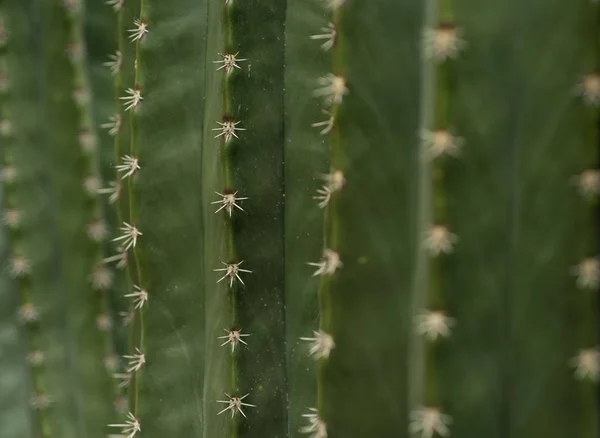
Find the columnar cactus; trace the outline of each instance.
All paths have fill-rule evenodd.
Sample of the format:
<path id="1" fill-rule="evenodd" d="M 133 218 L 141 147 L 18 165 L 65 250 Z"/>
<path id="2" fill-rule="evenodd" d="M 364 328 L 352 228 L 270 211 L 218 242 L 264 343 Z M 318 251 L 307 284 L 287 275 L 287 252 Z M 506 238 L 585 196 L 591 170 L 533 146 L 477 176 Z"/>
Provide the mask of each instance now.
<path id="1" fill-rule="evenodd" d="M 596 384 L 600 376 L 597 299 L 600 276 L 595 218 L 600 179 L 597 163 L 600 95 L 600 4 L 586 0 L 511 0 L 504 2 L 457 0 L 276 0 L 0 0 L 0 136 L 2 197 L 0 316 L 0 436 L 9 438 L 298 437 L 597 437 L 599 430 Z"/>

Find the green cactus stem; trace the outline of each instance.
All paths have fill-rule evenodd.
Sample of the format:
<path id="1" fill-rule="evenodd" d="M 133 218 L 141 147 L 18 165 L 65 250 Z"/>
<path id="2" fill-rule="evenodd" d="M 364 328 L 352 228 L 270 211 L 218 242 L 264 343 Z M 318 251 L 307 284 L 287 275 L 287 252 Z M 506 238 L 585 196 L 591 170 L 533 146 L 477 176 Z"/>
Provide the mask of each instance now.
<path id="1" fill-rule="evenodd" d="M 76 421 L 64 421 L 69 418 L 78 418 L 72 392 L 63 389 L 76 381 L 71 379 L 67 353 L 72 347 L 64 321 L 65 282 L 61 275 L 60 261 L 56 261 L 57 239 L 48 235 L 48 229 L 56 226 L 56 218 L 50 206 L 55 199 L 48 183 L 52 179 L 48 171 L 54 159 L 52 149 L 47 141 L 45 110 L 42 104 L 43 88 L 36 76 L 38 72 L 44 72 L 45 66 L 37 35 L 26 30 L 34 23 L 40 24 L 44 11 L 31 2 L 2 1 L 3 28 L 2 69 L 3 83 L 1 101 L 2 150 L 3 156 L 1 173 L 5 208 L 3 215 L 10 244 L 10 255 L 5 261 L 3 270 L 13 278 L 13 291 L 19 295 L 12 300 L 19 302 L 14 318 L 19 322 L 24 358 L 27 362 L 28 383 L 24 394 L 29 411 L 27 415 L 31 421 L 30 433 L 34 436 L 49 438 L 55 433 L 65 437 L 73 437 L 81 430 Z"/>
<path id="2" fill-rule="evenodd" d="M 319 273 L 331 273 L 310 281 L 311 271 L 305 262 L 317 262 L 323 248 L 312 254 L 303 253 L 304 277 L 300 277 L 300 268 L 290 267 L 290 275 L 312 285 L 315 291 L 319 280 L 320 327 L 333 338 L 335 345 L 317 366 L 318 399 L 302 407 L 302 414 L 308 414 L 306 406 L 317 407 L 320 423 L 315 428 L 316 417 L 300 419 L 300 405 L 293 406 L 290 416 L 293 428 L 322 437 L 321 426 L 332 436 L 363 435 L 402 436 L 407 433 L 407 361 L 408 341 L 412 327 L 411 315 L 410 276 L 402 274 L 413 270 L 419 222 L 406 213 L 417 211 L 420 204 L 411 191 L 420 175 L 413 163 L 417 162 L 419 90 L 419 48 L 421 5 L 386 2 L 378 8 L 370 8 L 365 2 L 349 1 L 344 3 L 332 2 L 333 11 L 323 4 L 319 14 L 312 5 L 293 3 L 288 11 L 289 47 L 289 157 L 300 157 L 296 149 L 310 155 L 299 160 L 308 167 L 299 169 L 289 161 L 288 187 L 301 178 L 312 183 L 313 190 L 322 188 L 324 181 L 313 181 L 324 173 L 334 176 L 329 181 L 345 181 L 342 188 L 331 195 L 330 203 L 322 203 L 325 208 L 324 248 L 337 252 L 343 267 L 335 266 L 335 259 L 327 252 Z M 333 127 L 329 129 L 329 115 L 321 115 L 323 96 L 314 97 L 313 91 L 319 88 L 319 78 L 331 73 L 344 78 L 346 93 L 330 81 L 329 97 L 344 96 L 335 112 Z M 289 214 L 301 208 L 318 210 L 318 202 L 327 200 L 326 191 L 316 195 L 326 197 L 307 202 L 314 193 L 290 188 L 295 197 L 287 196 Z M 320 226 L 298 235 L 298 230 L 286 228 L 290 240 L 287 254 L 293 254 L 293 248 L 315 248 Z M 336 38 L 329 63 L 322 60 L 329 52 L 318 54 L 320 45 L 328 40 L 311 41 L 310 35 L 326 35 L 332 12 Z M 309 379 L 307 374 L 291 368 L 292 394 L 299 391 L 306 401 L 311 394 L 296 387 Z M 296 360 L 310 361 L 306 356 L 308 346 L 295 347 Z M 295 290 L 300 293 L 302 286 L 291 286 L 288 296 Z M 319 148 L 331 151 L 328 159 Z M 308 302 L 308 293 L 304 292 L 303 301 Z M 310 122 L 322 122 L 312 128 Z M 308 331 L 302 337 L 312 337 Z"/>
<path id="3" fill-rule="evenodd" d="M 136 305 L 131 342 L 131 351 L 138 347 L 146 362 L 136 373 L 130 385 L 130 421 L 139 425 L 145 437 L 184 436 L 202 436 L 204 402 L 202 396 L 205 355 L 204 336 L 205 331 L 202 241 L 202 198 L 199 194 L 201 156 L 199 147 L 202 136 L 202 111 L 205 27 L 197 25 L 197 17 L 206 14 L 206 3 L 187 1 L 159 2 L 146 0 L 120 24 L 122 33 L 131 30 L 126 44 L 135 47 L 136 78 L 123 83 L 122 88 L 140 91 L 142 99 L 127 111 L 131 121 L 128 148 L 120 153 L 138 159 L 139 167 L 132 175 L 124 179 L 128 198 L 125 220 L 143 233 L 129 251 L 130 271 L 133 284 L 147 293 L 147 301 L 142 302 L 139 294 L 131 305 Z M 123 66 L 132 64 L 124 54 Z M 145 27 L 147 32 L 143 34 L 134 32 Z M 122 12 L 132 6 L 126 3 Z M 129 104 L 136 102 L 120 100 Z"/>
<path id="4" fill-rule="evenodd" d="M 600 260 L 595 219 L 600 191 L 598 163 L 600 88 L 600 3 L 587 0 L 404 0 L 47 0 L 0 0 L 0 136 L 2 199 L 0 297 L 0 392 L 16 399 L 10 405 L 0 396 L 0 438 L 166 438 L 293 438 L 453 438 L 593 438 L 599 434 L 597 389 L 600 373 L 597 293 L 600 287 Z M 118 330 L 98 332 L 98 315 L 122 315 Z M 108 223 L 112 241 L 107 245 L 99 236 Z M 102 362 L 114 368 L 112 382 Z"/>
<path id="5" fill-rule="evenodd" d="M 439 269 L 447 312 L 457 320 L 450 339 L 439 344 L 432 367 L 437 375 L 437 401 L 452 418 L 451 433 L 458 436 L 523 437 L 597 436 L 598 430 L 594 377 L 585 371 L 594 360 L 585 362 L 597 342 L 597 284 L 590 284 L 583 262 L 598 253 L 589 198 L 584 193 L 581 174 L 597 165 L 597 128 L 589 117 L 581 87 L 585 75 L 597 69 L 598 6 L 580 0 L 566 7 L 560 2 L 510 2 L 496 10 L 491 2 L 452 1 L 457 35 L 465 41 L 464 50 L 449 65 L 445 78 L 436 84 L 451 91 L 451 98 L 446 106 L 449 124 L 466 140 L 460 157 L 444 162 L 443 177 L 435 182 L 444 186 L 445 220 L 460 239 L 453 256 L 442 259 Z M 443 39 L 447 47 L 452 38 L 447 32 Z"/>

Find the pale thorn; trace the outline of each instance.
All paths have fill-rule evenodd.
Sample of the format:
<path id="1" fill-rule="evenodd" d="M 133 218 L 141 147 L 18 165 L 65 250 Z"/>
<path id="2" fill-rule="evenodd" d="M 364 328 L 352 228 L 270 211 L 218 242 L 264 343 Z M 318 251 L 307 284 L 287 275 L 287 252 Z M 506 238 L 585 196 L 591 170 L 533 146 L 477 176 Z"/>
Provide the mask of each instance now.
<path id="1" fill-rule="evenodd" d="M 123 357 L 128 360 L 127 368 L 127 372 L 131 373 L 139 371 L 145 364 L 145 355 L 136 347 L 135 349 L 136 353 L 131 355 L 124 355 Z"/>
<path id="2" fill-rule="evenodd" d="M 123 222 L 123 226 L 119 228 L 122 234 L 116 238 L 112 239 L 112 241 L 118 241 L 123 240 L 122 244 L 124 245 L 124 251 L 128 251 L 131 247 L 135 248 L 139 236 L 143 235 L 135 226 L 130 224 L 126 222 Z"/>
<path id="3" fill-rule="evenodd" d="M 26 276 L 31 273 L 31 264 L 30 260 L 23 256 L 18 255 L 10 258 L 10 273 L 12 278 L 22 278 Z"/>
<path id="4" fill-rule="evenodd" d="M 425 156 L 429 159 L 434 159 L 444 155 L 456 157 L 460 154 L 464 141 L 461 137 L 454 136 L 453 134 L 446 130 L 435 130 L 437 131 L 424 130 L 421 137 L 423 143 Z"/>
<path id="5" fill-rule="evenodd" d="M 103 360 L 104 367 L 109 371 L 112 372 L 116 370 L 118 368 L 119 364 L 119 360 L 117 356 L 113 354 L 111 354 L 104 357 Z"/>
<path id="6" fill-rule="evenodd" d="M 434 341 L 439 337 L 449 337 L 451 334 L 451 329 L 456 323 L 455 319 L 447 316 L 444 311 L 426 311 L 416 316 L 415 320 L 418 334 L 423 335 L 430 341 Z"/>
<path id="7" fill-rule="evenodd" d="M 313 273 L 313 276 L 326 275 L 331 275 L 337 270 L 343 267 L 343 263 L 341 261 L 338 253 L 330 249 L 324 249 L 323 254 L 321 261 L 317 262 L 310 262 L 306 264 L 319 268 Z"/>
<path id="8" fill-rule="evenodd" d="M 134 285 L 135 291 L 129 294 L 124 295 L 124 297 L 129 298 L 133 298 L 133 302 L 135 305 L 134 309 L 141 309 L 148 300 L 148 295 L 147 291 L 136 285 Z"/>
<path id="9" fill-rule="evenodd" d="M 410 420 L 409 431 L 415 434 L 419 433 L 421 438 L 432 438 L 436 434 L 442 437 L 447 437 L 451 434 L 448 426 L 452 423 L 452 418 L 448 415 L 443 414 L 438 408 L 432 407 L 420 407 L 410 413 Z"/>
<path id="10" fill-rule="evenodd" d="M 230 394 L 224 393 L 230 400 L 217 400 L 218 403 L 225 403 L 229 405 L 226 408 L 220 411 L 217 415 L 219 415 L 231 409 L 232 419 L 236 413 L 236 412 L 240 412 L 245 418 L 247 418 L 245 414 L 242 409 L 242 406 L 253 407 L 257 407 L 254 405 L 242 402 L 242 400 L 246 398 L 249 394 L 249 393 L 241 397 L 233 396 L 228 395 Z"/>
<path id="11" fill-rule="evenodd" d="M 466 43 L 461 37 L 461 32 L 457 27 L 452 24 L 440 24 L 438 27 L 425 29 L 423 35 L 423 46 L 425 57 L 431 59 L 442 62 L 450 58 L 456 58 L 460 52 L 466 47 Z"/>
<path id="12" fill-rule="evenodd" d="M 582 261 L 577 265 L 572 268 L 572 272 L 576 277 L 576 283 L 579 288 L 584 289 L 597 289 L 600 284 L 600 260 L 596 257 L 590 257 Z"/>
<path id="13" fill-rule="evenodd" d="M 326 425 L 320 418 L 318 414 L 318 410 L 314 408 L 309 408 L 310 413 L 301 415 L 308 419 L 309 424 L 300 428 L 298 431 L 303 434 L 311 434 L 311 438 L 327 438 L 327 429 Z"/>
<path id="14" fill-rule="evenodd" d="M 127 31 L 132 34 L 128 38 L 133 42 L 140 41 L 148 32 L 148 24 L 139 19 L 134 19 L 134 28 Z"/>
<path id="15" fill-rule="evenodd" d="M 109 68 L 111 72 L 111 75 L 115 76 L 119 73 L 122 65 L 122 52 L 118 50 L 113 54 L 110 54 L 108 57 L 109 60 L 103 63 L 103 65 Z"/>
<path id="16" fill-rule="evenodd" d="M 89 153 L 96 150 L 97 146 L 97 139 L 95 134 L 88 130 L 84 130 L 79 133 L 78 138 L 79 144 L 83 152 Z"/>
<path id="17" fill-rule="evenodd" d="M 328 119 L 320 122 L 316 122 L 311 124 L 311 127 L 324 128 L 320 131 L 320 135 L 324 135 L 330 133 L 333 129 L 335 121 L 335 116 L 330 112 L 326 110 L 322 110 L 322 113 L 329 117 L 328 118 Z"/>
<path id="18" fill-rule="evenodd" d="M 234 207 L 244 212 L 245 212 L 237 203 L 237 201 L 250 199 L 246 197 L 236 197 L 237 191 L 233 193 L 228 193 L 222 194 L 218 192 L 214 192 L 218 195 L 222 197 L 222 199 L 217 201 L 211 202 L 211 204 L 223 204 L 215 212 L 215 214 L 219 212 L 224 209 L 229 215 L 231 218 Z"/>
<path id="19" fill-rule="evenodd" d="M 342 6 L 348 0 L 324 0 L 326 3 L 328 8 L 334 10 L 335 10 Z"/>
<path id="20" fill-rule="evenodd" d="M 112 326 L 112 320 L 108 314 L 104 313 L 99 315 L 96 319 L 96 325 L 99 330 L 105 332 L 109 330 Z"/>
<path id="21" fill-rule="evenodd" d="M 229 76 L 234 70 L 236 68 L 241 70 L 241 67 L 236 63 L 238 62 L 247 61 L 247 59 L 237 58 L 240 52 L 238 52 L 234 54 L 225 54 L 217 53 L 224 59 L 217 61 L 213 61 L 213 63 L 219 63 L 223 65 L 218 68 L 217 67 L 217 71 L 224 69 Z"/>
<path id="22" fill-rule="evenodd" d="M 38 320 L 40 315 L 37 307 L 31 303 L 25 303 L 19 308 L 18 313 L 18 319 L 22 322 L 27 323 L 34 322 Z"/>
<path id="23" fill-rule="evenodd" d="M 128 387 L 130 383 L 132 378 L 132 374 L 130 373 L 116 373 L 112 374 L 113 379 L 114 378 L 120 380 L 119 385 L 118 383 L 118 388 L 124 388 Z"/>
<path id="24" fill-rule="evenodd" d="M 236 131 L 245 131 L 246 129 L 237 127 L 238 124 L 242 122 L 238 121 L 237 122 L 231 121 L 217 122 L 220 126 L 219 128 L 213 128 L 212 131 L 222 131 L 213 138 L 224 136 L 225 143 L 228 143 L 233 137 L 238 138 Z"/>
<path id="25" fill-rule="evenodd" d="M 141 427 L 139 422 L 133 414 L 130 411 L 127 415 L 127 419 L 124 424 L 109 424 L 108 427 L 117 427 L 122 429 L 121 432 L 122 434 L 127 435 L 126 438 L 134 438 L 139 431 L 141 434 Z"/>
<path id="26" fill-rule="evenodd" d="M 312 40 L 326 40 L 321 46 L 322 50 L 327 51 L 333 48 L 335 44 L 337 35 L 336 28 L 333 23 L 328 23 L 327 27 L 321 27 L 322 34 L 311 35 L 310 38 Z"/>
<path id="27" fill-rule="evenodd" d="M 44 362 L 45 356 L 43 352 L 39 350 L 34 350 L 27 355 L 27 360 L 30 365 L 34 366 L 38 366 L 42 364 Z"/>
<path id="28" fill-rule="evenodd" d="M 6 137 L 10 136 L 12 132 L 12 123 L 10 120 L 4 119 L 0 121 L 0 134 Z"/>
<path id="29" fill-rule="evenodd" d="M 130 325 L 134 318 L 135 314 L 132 312 L 120 312 L 119 315 L 121 318 L 121 322 L 123 327 L 126 327 Z"/>
<path id="30" fill-rule="evenodd" d="M 591 106 L 595 107 L 600 106 L 600 73 L 590 73 L 585 75 L 577 87 L 577 91 L 580 96 L 582 96 L 585 104 Z"/>
<path id="31" fill-rule="evenodd" d="M 121 118 L 119 114 L 118 113 L 109 117 L 109 121 L 100 125 L 100 127 L 104 129 L 108 129 L 108 132 L 110 136 L 116 136 L 118 133 L 120 129 L 121 123 Z"/>
<path id="32" fill-rule="evenodd" d="M 117 262 L 116 267 L 118 269 L 123 269 L 127 266 L 128 258 L 127 253 L 124 247 L 119 247 L 117 250 L 117 254 L 103 259 L 102 262 L 106 264 L 114 262 Z"/>
<path id="33" fill-rule="evenodd" d="M 217 279 L 217 284 L 228 277 L 229 277 L 230 281 L 230 288 L 231 288 L 235 279 L 239 280 L 244 286 L 245 284 L 239 275 L 240 272 L 251 273 L 253 271 L 242 269 L 239 267 L 243 262 L 242 260 L 238 263 L 229 263 L 221 262 L 226 268 L 219 268 L 212 270 L 216 272 L 219 271 L 225 271 L 225 275 L 218 280 Z"/>
<path id="34" fill-rule="evenodd" d="M 240 343 L 245 345 L 249 345 L 241 337 L 246 337 L 252 334 L 242 334 L 241 330 L 230 330 L 224 329 L 228 334 L 224 336 L 218 337 L 218 339 L 228 339 L 220 346 L 224 346 L 231 343 L 231 348 L 232 354 L 235 350 L 236 346 Z"/>
<path id="35" fill-rule="evenodd" d="M 313 199 L 321 201 L 318 203 L 319 208 L 325 208 L 329 203 L 331 199 L 332 192 L 330 188 L 327 186 L 323 186 L 321 187 L 323 188 L 317 189 L 317 195 L 312 197 L 314 198 Z"/>
<path id="36" fill-rule="evenodd" d="M 124 173 L 121 179 L 125 179 L 125 178 L 133 176 L 137 171 L 141 169 L 138 158 L 129 155 L 125 155 L 121 158 L 122 164 L 115 166 L 115 168 L 118 172 L 122 172 Z"/>
<path id="37" fill-rule="evenodd" d="M 131 88 L 125 90 L 127 95 L 119 98 L 119 99 L 124 101 L 123 104 L 125 107 L 125 111 L 128 111 L 134 108 L 136 108 L 143 99 L 142 95 L 140 90 Z"/>
<path id="38" fill-rule="evenodd" d="M 0 181 L 8 183 L 11 183 L 15 181 L 17 177 L 18 173 L 15 167 L 8 165 L 10 166 L 5 166 L 1 169 L 0 174 Z"/>
<path id="39" fill-rule="evenodd" d="M 317 190 L 317 195 L 312 198 L 320 201 L 318 205 L 321 209 L 322 208 L 326 207 L 329 203 L 334 192 L 341 191 L 346 182 L 345 178 L 341 170 L 332 170 L 330 174 L 320 175 L 325 180 L 326 184 Z"/>
<path id="40" fill-rule="evenodd" d="M 333 74 L 329 74 L 319 79 L 319 83 L 321 87 L 314 91 L 314 95 L 318 97 L 323 96 L 325 99 L 325 103 L 329 105 L 338 105 L 342 103 L 344 95 L 348 94 L 349 90 L 346 86 L 345 78 Z"/>
<path id="41" fill-rule="evenodd" d="M 582 173 L 578 175 L 573 178 L 574 182 L 578 185 L 579 190 L 582 196 L 586 197 L 590 197 L 600 195 L 600 170 L 594 169 L 585 169 Z"/>
<path id="42" fill-rule="evenodd" d="M 449 232 L 448 228 L 442 225 L 433 225 L 428 232 L 424 241 L 424 246 L 431 256 L 437 256 L 443 253 L 448 254 L 452 253 L 454 250 L 454 246 L 458 241 L 458 236 Z"/>
<path id="43" fill-rule="evenodd" d="M 118 12 L 123 8 L 125 0 L 106 0 L 105 4 L 106 4 L 112 7 L 112 9 L 116 12 Z"/>
<path id="44" fill-rule="evenodd" d="M 98 219 L 93 221 L 86 226 L 86 231 L 89 238 L 95 242 L 102 242 L 106 238 L 108 234 L 108 230 L 106 225 L 104 221 Z"/>
<path id="45" fill-rule="evenodd" d="M 590 349 L 581 349 L 577 356 L 576 356 L 571 359 L 570 364 L 575 367 L 575 375 L 577 379 L 582 380 L 589 379 L 594 382 L 598 382 L 600 378 L 600 351 L 596 348 L 592 348 Z"/>
<path id="46" fill-rule="evenodd" d="M 313 331 L 314 337 L 300 337 L 300 340 L 306 341 L 311 343 L 309 351 L 309 355 L 313 356 L 315 360 L 323 359 L 327 359 L 330 354 L 332 349 L 335 348 L 335 343 L 332 336 L 328 334 L 321 330 L 317 331 Z"/>
<path id="47" fill-rule="evenodd" d="M 21 213 L 18 209 L 12 208 L 8 208 L 10 209 L 5 210 L 3 217 L 3 223 L 12 229 L 17 229 L 21 222 L 21 217 L 22 217 Z"/>
<path id="48" fill-rule="evenodd" d="M 101 185 L 101 181 L 97 176 L 93 175 L 89 175 L 84 179 L 83 183 L 83 187 L 85 191 L 89 196 L 93 196 L 97 195 L 99 190 L 100 190 Z"/>
<path id="49" fill-rule="evenodd" d="M 86 88 L 82 87 L 77 87 L 73 89 L 72 96 L 75 101 L 78 105 L 84 105 L 90 102 L 91 97 L 90 94 Z"/>
<path id="50" fill-rule="evenodd" d="M 52 397 L 49 396 L 45 394 L 39 393 L 41 394 L 37 394 L 31 399 L 30 404 L 31 407 L 36 410 L 43 410 L 49 407 L 52 403 Z"/>
<path id="51" fill-rule="evenodd" d="M 120 181 L 113 181 L 109 182 L 109 187 L 97 189 L 96 193 L 101 194 L 109 194 L 109 203 L 114 204 L 118 199 L 120 194 L 121 186 Z"/>
<path id="52" fill-rule="evenodd" d="M 341 191 L 346 182 L 343 172 L 340 170 L 333 170 L 328 174 L 321 175 L 321 178 L 325 180 L 327 186 L 331 192 Z"/>

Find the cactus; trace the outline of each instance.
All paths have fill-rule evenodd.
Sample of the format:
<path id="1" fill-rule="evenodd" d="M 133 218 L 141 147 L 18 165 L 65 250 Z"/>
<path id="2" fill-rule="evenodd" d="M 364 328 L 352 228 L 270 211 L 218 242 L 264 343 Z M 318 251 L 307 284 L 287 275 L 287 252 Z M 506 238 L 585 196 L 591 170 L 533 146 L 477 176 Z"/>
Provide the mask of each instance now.
<path id="1" fill-rule="evenodd" d="M 599 435 L 596 383 L 600 377 L 597 300 L 600 272 L 594 215 L 600 187 L 597 159 L 600 94 L 599 3 L 590 1 L 530 0 L 504 2 L 457 0 L 396 1 L 154 0 L 0 0 L 0 98 L 3 225 L 0 230 L 1 389 L 12 401 L 0 403 L 0 436 L 9 438 L 138 437 L 449 437 L 593 437 Z"/>

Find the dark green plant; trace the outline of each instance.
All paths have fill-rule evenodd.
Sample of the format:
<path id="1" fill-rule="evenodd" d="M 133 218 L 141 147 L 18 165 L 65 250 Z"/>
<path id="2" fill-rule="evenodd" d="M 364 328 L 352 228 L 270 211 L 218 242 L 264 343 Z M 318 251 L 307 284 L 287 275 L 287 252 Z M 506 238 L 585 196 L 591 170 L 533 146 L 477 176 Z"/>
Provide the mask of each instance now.
<path id="1" fill-rule="evenodd" d="M 0 132 L 3 226 L 0 230 L 0 348 L 0 438 L 163 437 L 392 437 L 589 438 L 599 436 L 596 381 L 600 378 L 597 293 L 600 282 L 596 214 L 600 180 L 597 164 L 600 93 L 600 4 L 586 0 L 508 0 L 500 4 L 489 0 L 108 0 L 0 0 Z"/>

